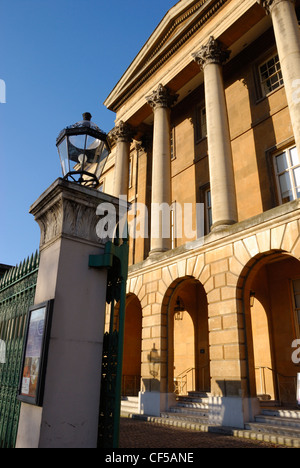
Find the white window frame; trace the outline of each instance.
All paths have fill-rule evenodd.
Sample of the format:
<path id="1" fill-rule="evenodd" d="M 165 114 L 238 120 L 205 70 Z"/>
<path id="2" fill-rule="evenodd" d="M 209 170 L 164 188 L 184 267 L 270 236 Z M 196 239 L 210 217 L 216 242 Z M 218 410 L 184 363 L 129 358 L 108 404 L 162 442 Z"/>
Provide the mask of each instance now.
<path id="1" fill-rule="evenodd" d="M 175 126 L 172 126 L 171 131 L 171 143 L 170 141 L 171 149 L 171 160 L 177 159 L 176 158 L 176 137 Z"/>
<path id="2" fill-rule="evenodd" d="M 295 200 L 300 198 L 300 186 L 296 187 L 296 182 L 294 174 L 294 170 L 300 166 L 300 157 L 299 159 L 299 163 L 295 165 L 292 164 L 291 150 L 296 149 L 295 145 L 294 145 L 287 148 L 277 152 L 273 156 L 273 163 L 275 174 L 276 179 L 277 191 L 279 199 L 280 204 L 289 203 L 287 202 Z M 280 182 L 280 178 L 284 173 L 288 173 L 292 191 L 292 200 L 284 201 L 282 197 Z M 278 166 L 277 168 L 276 158 L 285 152 L 288 166 L 287 169 L 281 172 L 278 172 Z M 297 196 L 297 187 L 299 192 L 299 196 Z"/>
<path id="3" fill-rule="evenodd" d="M 283 80 L 280 62 L 279 60 L 278 53 L 275 53 L 259 64 L 258 67 L 259 80 L 261 88 L 262 96 L 264 97 L 283 86 Z M 265 66 L 266 68 L 266 72 L 270 72 L 271 66 L 269 62 L 274 61 L 273 67 L 275 65 L 275 72 L 271 73 L 268 73 L 267 77 L 262 77 L 264 72 L 260 69 Z M 267 84 L 267 82 L 275 79 L 274 83 Z"/>
<path id="4" fill-rule="evenodd" d="M 129 159 L 128 172 L 128 189 L 132 188 L 133 171 L 133 155 L 131 155 Z"/>

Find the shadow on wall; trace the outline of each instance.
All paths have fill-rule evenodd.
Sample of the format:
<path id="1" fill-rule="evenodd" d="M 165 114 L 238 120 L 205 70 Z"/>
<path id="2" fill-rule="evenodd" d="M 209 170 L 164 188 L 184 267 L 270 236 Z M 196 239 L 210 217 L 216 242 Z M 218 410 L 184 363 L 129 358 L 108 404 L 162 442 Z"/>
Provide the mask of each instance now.
<path id="1" fill-rule="evenodd" d="M 150 352 L 147 356 L 147 358 L 149 369 L 149 378 L 142 378 L 143 387 L 144 391 L 149 392 L 160 392 L 160 382 L 157 377 L 159 376 L 160 368 L 161 361 L 159 353 L 156 347 L 155 343 L 153 343 L 153 346 Z"/>

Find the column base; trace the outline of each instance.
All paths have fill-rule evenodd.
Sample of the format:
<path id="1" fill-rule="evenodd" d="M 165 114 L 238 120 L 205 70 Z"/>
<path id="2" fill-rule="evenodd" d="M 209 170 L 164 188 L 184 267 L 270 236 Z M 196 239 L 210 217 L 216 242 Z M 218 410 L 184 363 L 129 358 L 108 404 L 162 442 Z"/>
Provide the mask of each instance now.
<path id="1" fill-rule="evenodd" d="M 169 251 L 171 249 L 167 248 L 164 248 L 166 249 L 154 249 L 149 252 L 149 257 L 152 257 L 150 258 L 156 257 L 164 253 Z"/>
<path id="2" fill-rule="evenodd" d="M 223 230 L 234 224 L 238 223 L 237 222 L 236 220 L 222 220 L 215 222 L 211 227 L 211 232 L 215 232 Z"/>

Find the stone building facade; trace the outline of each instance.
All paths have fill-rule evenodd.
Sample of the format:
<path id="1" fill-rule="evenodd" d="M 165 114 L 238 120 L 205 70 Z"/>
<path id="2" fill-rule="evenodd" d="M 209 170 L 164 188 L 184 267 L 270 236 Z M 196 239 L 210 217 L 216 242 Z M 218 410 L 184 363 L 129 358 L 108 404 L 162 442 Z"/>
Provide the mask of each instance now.
<path id="1" fill-rule="evenodd" d="M 149 235 L 130 238 L 130 259 L 124 347 L 123 388 L 125 394 L 139 395 L 139 412 L 158 415 L 173 403 L 176 395 L 191 392 L 205 392 L 220 424 L 241 426 L 259 411 L 259 399 L 291 404 L 296 401 L 295 380 L 300 365 L 292 356 L 300 336 L 300 199 L 300 35 L 298 21 L 300 2 L 291 0 L 181 0 L 168 12 L 106 100 L 105 105 L 116 114 L 116 126 L 110 134 L 113 149 L 102 177 L 103 190 L 116 196 L 126 196 L 136 211 L 128 214 L 131 228 L 140 228 L 142 206 L 146 206 L 145 231 Z M 158 217 L 153 208 L 163 204 L 172 208 Z M 186 218 L 191 222 L 186 230 Z"/>

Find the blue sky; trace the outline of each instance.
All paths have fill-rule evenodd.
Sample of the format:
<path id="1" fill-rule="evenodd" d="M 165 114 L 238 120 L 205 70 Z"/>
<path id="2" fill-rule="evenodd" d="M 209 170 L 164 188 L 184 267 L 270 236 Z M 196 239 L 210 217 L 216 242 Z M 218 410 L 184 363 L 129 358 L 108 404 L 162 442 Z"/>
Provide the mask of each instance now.
<path id="1" fill-rule="evenodd" d="M 6 83 L 6 103 L 0 103 L 0 197 L 1 209 L 0 250 L 0 263 L 15 265 L 39 248 L 40 229 L 28 211 L 31 205 L 48 186 L 62 174 L 55 144 L 56 138 L 61 129 L 80 120 L 83 112 L 91 112 L 94 122 L 107 132 L 114 126 L 115 114 L 105 108 L 104 101 L 155 28 L 170 8 L 176 4 L 176 0 L 90 0 L 0 0 L 0 79 Z"/>

